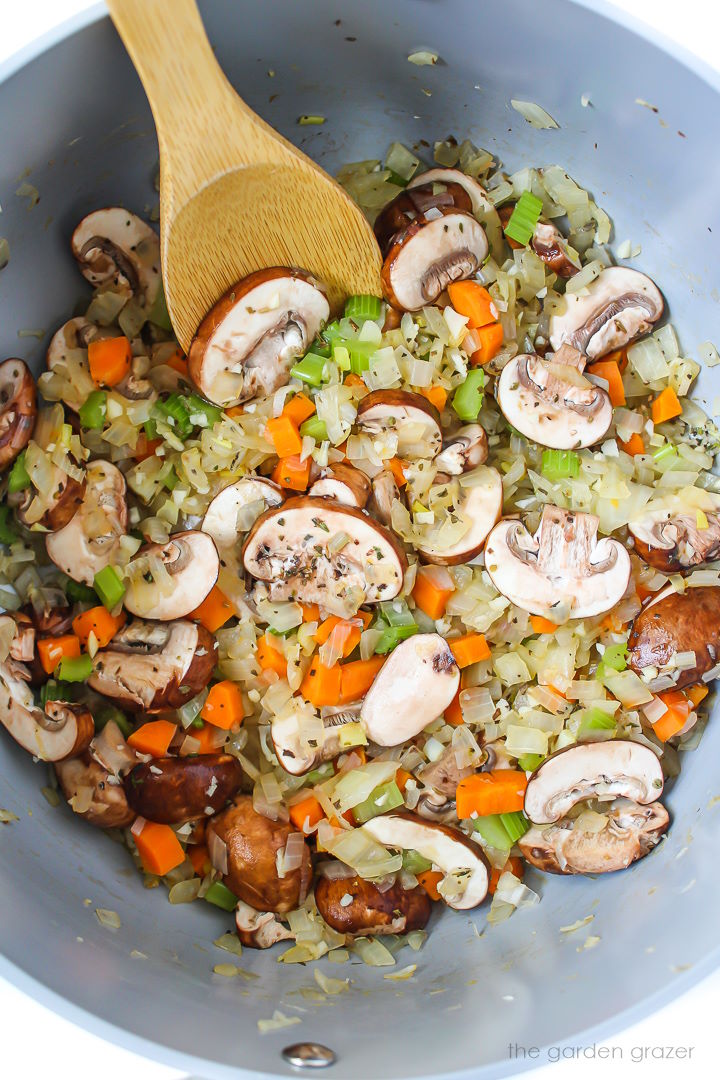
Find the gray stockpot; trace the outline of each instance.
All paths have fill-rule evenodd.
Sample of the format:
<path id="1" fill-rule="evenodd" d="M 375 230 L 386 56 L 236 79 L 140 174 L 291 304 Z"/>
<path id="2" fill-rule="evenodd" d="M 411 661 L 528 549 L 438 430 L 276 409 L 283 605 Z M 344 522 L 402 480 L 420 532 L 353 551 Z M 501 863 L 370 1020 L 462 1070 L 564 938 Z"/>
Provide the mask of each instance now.
<path id="1" fill-rule="evenodd" d="M 720 862 L 711 855 L 720 813 L 708 805 L 716 792 L 720 731 L 711 721 L 699 750 L 684 757 L 682 775 L 666 798 L 674 821 L 668 838 L 651 857 L 623 873 L 591 880 L 528 876 L 543 902 L 496 928 L 486 928 L 485 913 L 439 913 L 423 951 L 401 953 L 398 968 L 417 960 L 417 974 L 408 982 L 385 981 L 382 969 L 322 963 L 325 972 L 353 978 L 353 990 L 321 1008 L 297 992 L 314 984 L 311 968 L 278 965 L 275 953 L 245 952 L 239 963 L 259 978 L 229 980 L 210 974 L 213 964 L 234 959 L 212 947 L 212 939 L 231 927 L 232 917 L 201 903 L 172 907 L 164 889 L 145 891 L 124 849 L 41 796 L 45 770 L 0 732 L 0 805 L 16 812 L 21 820 L 0 830 L 0 972 L 45 1004 L 114 1042 L 205 1077 L 290 1075 L 280 1050 L 298 1039 L 323 1042 L 339 1055 L 332 1077 L 502 1076 L 523 1066 L 508 1060 L 508 1045 L 538 1046 L 603 1038 L 669 1001 L 719 964 L 720 935 L 715 899 L 720 889 Z M 333 0 L 209 0 L 201 5 L 211 41 L 228 76 L 251 106 L 332 172 L 341 162 L 381 156 L 389 141 L 436 140 L 454 132 L 490 149 L 508 167 L 562 162 L 614 217 L 617 238 L 643 243 L 639 265 L 661 284 L 689 356 L 700 341 L 717 333 L 717 208 L 718 80 L 665 42 L 653 43 L 613 9 L 594 2 L 591 10 L 566 0 Z M 49 335 L 89 294 L 68 252 L 74 224 L 91 209 L 121 202 L 141 214 L 157 201 L 152 185 L 157 151 L 149 107 L 130 63 L 104 12 L 95 10 L 30 48 L 0 72 L 0 234 L 9 237 L 12 259 L 0 276 L 0 352 L 24 357 L 40 372 Z M 540 102 L 560 122 L 560 131 L 534 131 L 508 104 L 512 97 Z M 260 1038 L 256 1022 L 276 1009 L 303 1019 L 296 1027 Z M 405 57 L 419 46 L 438 50 L 443 62 L 433 69 L 412 66 Z M 25 168 L 41 196 L 34 210 L 13 193 Z M 122 929 L 105 930 L 93 914 L 96 907 L 117 910 Z M 326 114 L 325 126 L 299 129 L 295 119 L 302 113 Z M 718 380 L 708 373 L 700 378 L 696 395 L 710 401 Z M 558 930 L 592 913 L 590 928 L 568 935 Z M 578 952 L 588 932 L 602 939 L 595 949 Z M 26 328 L 46 328 L 42 340 L 17 335 Z M 657 105 L 658 114 L 635 103 L 637 97 Z"/>

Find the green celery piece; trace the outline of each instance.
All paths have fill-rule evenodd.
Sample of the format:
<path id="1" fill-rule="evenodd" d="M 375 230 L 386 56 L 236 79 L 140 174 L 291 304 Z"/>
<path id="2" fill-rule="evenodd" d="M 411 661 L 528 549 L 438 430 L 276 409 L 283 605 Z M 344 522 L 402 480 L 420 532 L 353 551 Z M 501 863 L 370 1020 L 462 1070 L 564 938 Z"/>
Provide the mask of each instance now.
<path id="1" fill-rule="evenodd" d="M 590 732 L 599 731 L 607 731 L 614 730 L 616 726 L 614 718 L 600 709 L 592 707 L 586 710 L 580 725 L 578 734 L 581 736 Z"/>
<path id="2" fill-rule="evenodd" d="M 234 911 L 238 902 L 237 896 L 221 882 L 217 881 L 210 886 L 205 894 L 204 899 L 208 902 L 228 912 Z"/>
<path id="3" fill-rule="evenodd" d="M 513 842 L 503 823 L 501 815 L 493 814 L 479 817 L 472 820 L 473 829 L 478 832 L 485 842 L 498 851 L 510 851 Z"/>
<path id="4" fill-rule="evenodd" d="M 667 443 L 653 451 L 652 456 L 655 461 L 659 462 L 671 457 L 677 456 L 678 452 L 676 446 L 670 443 Z"/>
<path id="5" fill-rule="evenodd" d="M 73 602 L 97 604 L 98 598 L 97 594 L 94 589 L 82 583 L 77 582 L 68 577 L 62 584 L 66 597 Z"/>
<path id="6" fill-rule="evenodd" d="M 330 778 L 334 775 L 334 769 L 332 763 L 328 762 L 311 771 L 305 775 L 304 780 L 309 784 L 316 784 L 321 783 Z"/>
<path id="7" fill-rule="evenodd" d="M 94 589 L 101 601 L 108 611 L 112 611 L 123 598 L 126 591 L 125 587 L 114 567 L 106 566 L 94 576 Z"/>
<path id="8" fill-rule="evenodd" d="M 151 418 L 144 422 L 143 427 L 146 436 L 148 440 L 154 440 L 158 437 L 157 432 L 157 421 Z"/>
<path id="9" fill-rule="evenodd" d="M 310 352 L 291 368 L 291 375 L 313 386 L 319 386 L 322 384 L 327 358 Z"/>
<path id="10" fill-rule="evenodd" d="M 382 310 L 382 302 L 379 297 L 372 295 L 353 295 L 348 298 L 345 304 L 344 315 L 347 318 L 356 319 L 367 319 L 374 320 L 379 318 Z"/>
<path id="11" fill-rule="evenodd" d="M 300 426 L 299 431 L 302 436 L 309 436 L 315 439 L 316 442 L 322 442 L 328 440 L 328 435 L 325 421 L 321 419 L 315 414 L 303 422 Z"/>
<path id="12" fill-rule="evenodd" d="M 94 719 L 96 732 L 102 730 L 108 722 L 114 721 L 126 739 L 133 732 L 133 725 L 125 713 L 116 706 L 111 703 L 104 703 L 97 708 L 94 712 Z"/>
<path id="13" fill-rule="evenodd" d="M 474 368 L 469 371 L 465 380 L 455 392 L 452 402 L 453 408 L 460 419 L 468 422 L 477 420 L 483 401 L 483 390 L 485 383 L 485 377 L 482 368 Z"/>
<path id="14" fill-rule="evenodd" d="M 10 507 L 5 505 L 0 507 L 0 543 L 8 545 L 12 543 L 18 539 L 18 534 L 10 520 L 12 512 Z"/>
<path id="15" fill-rule="evenodd" d="M 391 780 L 375 788 L 367 799 L 351 809 L 356 823 L 361 824 L 373 818 L 403 805 L 404 799 L 395 781 Z"/>
<path id="16" fill-rule="evenodd" d="M 416 875 L 431 869 L 432 863 L 413 849 L 405 849 L 402 854 L 402 867 L 409 873 Z"/>
<path id="17" fill-rule="evenodd" d="M 499 815 L 504 828 L 513 843 L 517 842 L 530 828 L 530 823 L 521 810 L 516 812 L 503 813 Z"/>
<path id="18" fill-rule="evenodd" d="M 190 394 L 183 398 L 184 403 L 188 411 L 189 415 L 201 414 L 205 416 L 207 420 L 207 426 L 211 428 L 223 417 L 223 410 L 219 407 L 212 404 L 196 394 Z"/>
<path id="19" fill-rule="evenodd" d="M 335 344 L 332 350 L 332 357 L 333 361 L 342 372 L 351 372 L 351 364 L 350 355 L 345 345 Z"/>
<path id="20" fill-rule="evenodd" d="M 179 482 L 179 478 L 175 470 L 174 466 L 171 466 L 169 473 L 163 482 L 164 486 L 168 491 L 172 492 Z"/>
<path id="21" fill-rule="evenodd" d="M 8 479 L 8 493 L 15 493 L 27 489 L 31 484 L 30 477 L 25 466 L 25 450 L 23 450 L 14 461 Z"/>
<path id="22" fill-rule="evenodd" d="M 350 358 L 351 369 L 354 374 L 361 375 L 369 369 L 370 361 L 371 357 L 377 352 L 378 346 L 371 342 L 360 341 L 352 339 L 347 339 L 344 344 L 348 351 Z"/>
<path id="23" fill-rule="evenodd" d="M 382 635 L 378 641 L 374 651 L 376 655 L 384 655 L 393 650 L 402 641 L 410 637 L 419 632 L 419 626 L 413 622 L 412 626 L 407 626 L 389 627 L 383 631 Z"/>
<path id="24" fill-rule="evenodd" d="M 382 601 L 380 604 L 382 615 L 387 624 L 392 627 L 401 627 L 414 625 L 415 621 L 411 613 L 405 600 L 398 601 Z M 395 604 L 397 604 L 400 610 L 396 610 Z"/>
<path id="25" fill-rule="evenodd" d="M 93 662 L 89 655 L 82 655 L 76 658 L 66 657 L 62 658 L 55 672 L 59 681 L 72 683 L 77 682 L 85 682 L 93 672 Z"/>
<path id="26" fill-rule="evenodd" d="M 168 311 L 162 282 L 160 282 L 156 296 L 148 316 L 148 321 L 161 328 L 167 331 L 172 331 L 172 326 Z"/>
<path id="27" fill-rule="evenodd" d="M 41 706 L 44 708 L 49 701 L 54 701 L 73 702 L 75 689 L 70 682 L 61 682 L 51 677 L 41 688 L 40 693 Z"/>
<path id="28" fill-rule="evenodd" d="M 525 191 L 521 195 L 504 230 L 506 236 L 523 245 L 528 245 L 533 235 L 542 210 L 542 201 L 530 191 Z"/>
<path id="29" fill-rule="evenodd" d="M 95 390 L 89 394 L 85 401 L 78 411 L 78 415 L 82 427 L 87 430 L 102 430 L 105 422 L 107 407 L 107 395 L 106 391 L 100 390 Z"/>
<path id="30" fill-rule="evenodd" d="M 576 477 L 579 475 L 580 461 L 579 455 L 571 450 L 564 450 L 548 449 L 542 451 L 542 465 L 541 469 L 543 476 L 552 481 Z"/>
<path id="31" fill-rule="evenodd" d="M 598 665 L 595 675 L 595 679 L 602 680 L 609 671 L 620 672 L 626 669 L 627 665 L 627 646 L 625 642 L 607 647 Z"/>
<path id="32" fill-rule="evenodd" d="M 543 758 L 540 754 L 527 753 L 518 757 L 518 763 L 521 769 L 527 772 L 533 772 L 539 765 Z"/>
<path id="33" fill-rule="evenodd" d="M 172 419 L 174 423 L 170 425 L 179 438 L 184 439 L 192 432 L 193 426 L 189 418 L 189 414 L 182 396 L 177 393 L 171 393 L 166 400 L 157 403 L 156 408 L 160 413 L 162 418 L 166 420 Z"/>

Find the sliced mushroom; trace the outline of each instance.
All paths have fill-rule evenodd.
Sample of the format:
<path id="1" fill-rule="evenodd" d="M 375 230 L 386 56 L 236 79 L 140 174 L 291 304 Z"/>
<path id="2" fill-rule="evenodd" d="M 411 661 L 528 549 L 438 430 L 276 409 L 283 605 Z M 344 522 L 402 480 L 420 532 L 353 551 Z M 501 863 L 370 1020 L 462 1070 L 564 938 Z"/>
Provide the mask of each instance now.
<path id="1" fill-rule="evenodd" d="M 444 440 L 442 450 L 435 459 L 435 464 L 439 472 L 453 476 L 460 475 L 485 463 L 488 456 L 488 445 L 486 433 L 479 424 L 472 424 L 459 428 L 455 433 Z"/>
<path id="2" fill-rule="evenodd" d="M 422 793 L 418 800 L 416 811 L 420 816 L 429 820 L 442 822 L 453 821 L 457 822 L 456 807 L 456 790 L 460 781 L 475 772 L 473 766 L 458 767 L 455 746 L 449 745 L 437 760 L 428 764 L 417 776 L 422 786 Z"/>
<path id="3" fill-rule="evenodd" d="M 447 904 L 457 910 L 468 910 L 480 904 L 487 894 L 489 882 L 489 868 L 481 849 L 457 829 L 437 823 L 431 823 L 411 813 L 391 813 L 379 815 L 361 826 L 372 838 L 386 847 L 398 850 L 414 850 L 428 860 L 446 875 L 452 874 L 465 886 L 461 896 L 446 900 Z"/>
<path id="4" fill-rule="evenodd" d="M 705 526 L 698 525 L 698 515 L 697 511 L 679 512 L 671 510 L 656 510 L 648 513 L 641 519 L 629 523 L 628 527 L 635 540 L 635 549 L 638 555 L 650 565 L 666 573 L 672 573 L 699 566 L 708 561 L 717 559 L 720 554 L 720 512 L 709 512 L 705 515 Z"/>
<path id="5" fill-rule="evenodd" d="M 90 742 L 89 751 L 91 758 L 95 761 L 119 783 L 124 775 L 139 761 L 139 755 L 126 741 L 116 721 L 110 718 Z"/>
<path id="6" fill-rule="evenodd" d="M 392 652 L 380 670 L 363 701 L 360 717 L 370 739 L 381 746 L 396 746 L 415 736 L 445 711 L 455 696 L 460 682 L 460 672 L 447 642 L 437 633 L 415 635 L 401 642 Z"/>
<path id="7" fill-rule="evenodd" d="M 413 392 L 392 389 L 374 391 L 364 397 L 358 406 L 357 425 L 361 432 L 372 436 L 388 431 L 397 434 L 398 440 L 397 454 L 402 457 L 434 457 L 439 452 L 442 442 L 442 434 L 439 411 L 424 396 Z"/>
<path id="8" fill-rule="evenodd" d="M 382 267 L 381 280 L 385 298 L 395 307 L 414 312 L 435 301 L 440 294 L 451 282 L 471 277 L 476 273 L 488 252 L 488 241 L 484 229 L 472 215 L 452 208 L 432 209 L 415 219 L 408 227 L 394 237 Z"/>
<path id="9" fill-rule="evenodd" d="M 475 201 L 480 207 L 485 192 L 476 181 L 456 170 L 437 169 L 430 173 L 443 173 L 442 182 L 433 183 L 433 177 L 428 174 L 416 177 L 380 212 L 375 221 L 374 229 L 381 251 L 385 255 L 393 240 L 397 235 L 429 211 L 434 212 L 449 208 L 473 213 Z M 467 182 L 480 190 L 471 192 L 462 181 Z"/>
<path id="10" fill-rule="evenodd" d="M 480 465 L 476 470 L 480 479 L 467 488 L 459 485 L 450 520 L 459 517 L 467 526 L 461 537 L 448 545 L 434 544 L 424 541 L 416 546 L 423 562 L 441 565 L 453 565 L 469 562 L 481 552 L 488 536 L 502 513 L 503 493 L 501 476 L 495 468 Z"/>
<path id="11" fill-rule="evenodd" d="M 323 470 L 320 478 L 313 483 L 309 490 L 310 495 L 316 497 L 329 497 L 343 504 L 362 509 L 367 503 L 370 495 L 371 487 L 370 480 L 362 471 L 347 463 L 340 462 L 334 464 Z"/>
<path id="12" fill-rule="evenodd" d="M 35 706 L 32 692 L 28 685 L 29 671 L 22 663 L 9 659 L 0 664 L 0 722 L 19 745 L 40 760 L 53 762 L 81 754 L 87 748 L 94 733 L 94 722 L 87 707 L 59 701 L 48 701 L 44 711 Z"/>
<path id="13" fill-rule="evenodd" d="M 526 437 L 541 445 L 559 449 L 579 448 L 593 445 L 605 436 L 612 421 L 613 408 L 607 391 L 593 384 L 583 375 L 584 359 L 578 351 L 568 346 L 564 346 L 548 360 L 533 354 L 524 354 L 514 357 L 503 369 L 496 385 L 496 400 L 507 421 Z"/>
<path id="14" fill-rule="evenodd" d="M 372 497 L 371 508 L 375 516 L 385 525 L 390 527 L 392 522 L 392 507 L 395 500 L 400 500 L 400 493 L 393 474 L 388 470 L 384 469 L 372 478 Z"/>
<path id="15" fill-rule="evenodd" d="M 180 619 L 194 611 L 209 594 L 217 579 L 219 570 L 219 558 L 214 542 L 210 536 L 200 531 L 188 531 L 173 534 L 165 544 L 154 544 L 143 547 L 127 569 L 131 582 L 123 602 L 127 610 L 141 618 L 151 618 L 167 621 Z M 142 560 L 143 575 L 132 572 L 137 560 Z"/>
<path id="16" fill-rule="evenodd" d="M 303 738 L 296 718 L 292 715 L 282 718 L 274 717 L 271 724 L 271 737 L 278 761 L 286 772 L 295 776 L 303 775 L 326 761 L 330 761 L 339 756 L 342 751 L 338 729 L 344 724 L 358 721 L 359 708 L 351 707 L 342 707 L 323 717 L 324 732 L 323 741 L 314 746 L 309 745 Z"/>
<path id="17" fill-rule="evenodd" d="M 48 531 L 60 530 L 69 523 L 82 503 L 86 484 L 85 476 L 79 481 L 65 473 L 59 466 L 52 466 L 53 479 L 48 492 L 36 493 L 33 488 L 26 489 L 17 496 L 17 516 L 21 523 L 29 528 L 37 524 Z M 10 495 L 9 501 L 14 501 L 15 497 Z"/>
<path id="18" fill-rule="evenodd" d="M 484 187 L 474 178 L 458 169 L 436 167 L 416 176 L 410 180 L 405 191 L 415 196 L 418 188 L 432 194 L 436 200 L 445 194 L 445 203 L 431 202 L 419 207 L 423 211 L 433 205 L 451 205 L 447 200 L 447 192 L 452 196 L 452 205 L 461 210 L 469 210 L 482 225 L 486 233 L 491 251 L 500 263 L 503 258 L 503 235 L 501 221 L 497 210 L 490 200 Z"/>
<path id="19" fill-rule="evenodd" d="M 551 315 L 549 326 L 549 338 L 553 349 L 558 350 L 563 343 L 567 343 L 593 360 L 624 346 L 650 331 L 663 314 L 664 304 L 662 295 L 652 280 L 646 275 L 631 268 L 614 266 L 603 269 L 595 280 L 587 287 L 586 294 L 565 293 L 566 309 L 564 313 Z"/>
<path id="20" fill-rule="evenodd" d="M 99 651 L 95 656 L 93 673 L 87 681 L 91 688 L 131 711 L 153 712 L 178 708 L 201 692 L 210 681 L 217 657 L 217 641 L 205 628 L 189 621 L 181 620 L 168 623 L 136 620 L 115 635 L 110 646 Z"/>
<path id="21" fill-rule="evenodd" d="M 432 905 L 429 897 L 423 888 L 419 886 L 406 890 L 396 881 L 388 890 L 382 891 L 372 882 L 356 876 L 336 879 L 320 876 L 316 881 L 314 894 L 317 907 L 322 918 L 333 930 L 352 936 L 402 934 L 424 929 L 430 917 Z"/>
<path id="22" fill-rule="evenodd" d="M 659 843 L 669 824 L 669 816 L 665 807 L 659 802 L 643 806 L 629 800 L 619 800 L 617 805 L 607 810 L 607 826 L 596 832 L 583 830 L 582 818 L 564 818 L 547 827 L 532 826 L 518 842 L 522 854 L 529 863 L 546 872 L 560 874 L 595 874 L 622 870 L 646 855 Z"/>
<path id="23" fill-rule="evenodd" d="M 553 223 L 544 222 L 539 220 L 529 244 L 538 257 L 549 266 L 552 271 L 563 279 L 568 279 L 578 273 L 582 267 L 579 257 L 570 247 L 567 240 Z M 503 229 L 507 226 L 516 205 L 509 203 L 500 208 L 499 215 Z M 523 245 L 509 237 L 505 237 L 512 248 L 522 249 Z"/>
<path id="24" fill-rule="evenodd" d="M 646 669 L 667 669 L 676 678 L 675 687 L 681 688 L 701 681 L 706 673 L 714 669 L 720 659 L 720 587 L 716 586 L 689 587 L 684 593 L 667 591 L 648 601 L 634 620 L 628 642 L 629 666 L 640 674 Z M 695 667 L 681 670 L 668 667 L 676 653 L 693 652 L 695 656 Z"/>
<path id="25" fill-rule="evenodd" d="M 35 655 L 35 629 L 30 618 L 22 612 L 17 612 L 12 615 L 6 614 L 0 615 L 0 640 L 9 641 L 9 655 L 12 660 L 23 662 L 31 662 Z"/>
<path id="26" fill-rule="evenodd" d="M 128 805 L 123 787 L 104 767 L 85 752 L 81 756 L 58 762 L 54 766 L 61 790 L 72 810 L 92 825 L 101 828 L 125 828 L 135 819 L 135 813 Z"/>
<path id="27" fill-rule="evenodd" d="M 214 541 L 223 565 L 237 566 L 237 560 L 235 552 L 239 536 L 248 530 L 248 526 L 238 522 L 244 509 L 256 503 L 261 513 L 266 508 L 280 505 L 283 501 L 282 489 L 272 481 L 263 477 L 248 476 L 222 489 L 210 502 L 203 518 L 202 531 L 210 535 Z"/>
<path id="28" fill-rule="evenodd" d="M 72 235 L 72 252 L 78 262 L 82 275 L 95 286 L 125 284 L 141 305 L 148 310 L 152 307 L 161 284 L 159 236 L 151 227 L 135 215 L 120 207 L 99 209 L 83 218 Z"/>
<path id="29" fill-rule="evenodd" d="M 336 614 L 354 614 L 362 602 L 373 603 L 394 598 L 401 589 L 407 564 L 402 546 L 394 535 L 364 512 L 328 498 L 320 500 L 307 495 L 286 500 L 281 507 L 270 509 L 257 520 L 246 540 L 243 549 L 243 561 L 246 571 L 257 579 L 269 583 L 270 598 L 280 600 L 292 599 L 307 603 L 316 602 Z M 334 550 L 328 543 L 340 534 L 347 536 L 349 541 L 339 550 Z"/>
<path id="30" fill-rule="evenodd" d="M 243 770 L 238 760 L 231 755 L 217 753 L 194 756 L 154 758 L 150 763 L 139 763 L 125 776 L 124 785 L 128 805 L 138 814 L 152 821 L 165 824 L 180 824 L 216 814 L 239 791 L 243 780 Z"/>
<path id="31" fill-rule="evenodd" d="M 232 806 L 214 817 L 208 824 L 208 840 L 214 837 L 226 845 L 228 870 L 223 879 L 225 883 L 238 898 L 257 910 L 281 913 L 293 910 L 303 903 L 310 883 L 311 871 L 309 849 L 305 843 L 300 868 L 286 872 L 284 878 L 279 876 L 276 860 L 277 852 L 284 850 L 290 835 L 296 832 L 294 827 L 284 822 L 271 820 L 254 811 L 251 795 L 237 795 Z"/>
<path id="32" fill-rule="evenodd" d="M 313 277 L 303 270 L 275 267 L 251 274 L 234 285 L 219 300 L 201 323 L 188 353 L 189 372 L 196 385 L 209 400 L 221 405 L 233 405 L 269 394 L 287 383 L 293 361 L 304 354 L 329 315 L 329 305 L 323 289 Z"/>
<path id="33" fill-rule="evenodd" d="M 124 476 L 117 467 L 106 461 L 89 462 L 86 471 L 86 485 L 81 505 L 68 523 L 62 528 L 46 537 L 47 554 L 56 566 L 75 581 L 92 585 L 96 574 L 117 560 L 121 538 L 125 535 L 127 524 L 126 484 Z"/>
<path id="34" fill-rule="evenodd" d="M 26 364 L 20 359 L 8 359 L 0 364 L 0 470 L 6 469 L 26 446 L 32 435 L 37 415 L 37 402 L 35 382 Z"/>
<path id="35" fill-rule="evenodd" d="M 242 901 L 238 901 L 235 915 L 237 932 L 240 941 L 243 946 L 251 948 L 263 949 L 268 948 L 280 941 L 295 939 L 295 935 L 280 920 L 274 912 L 264 912 L 258 911 Z"/>
<path id="36" fill-rule="evenodd" d="M 611 609 L 624 595 L 630 578 L 631 564 L 627 551 L 618 540 L 597 537 L 598 519 L 593 515 L 565 510 L 546 504 L 537 533 L 533 537 L 519 520 L 503 519 L 488 536 L 485 552 L 486 569 L 498 591 L 523 610 L 552 619 L 554 614 L 577 619 L 600 614 Z"/>
<path id="37" fill-rule="evenodd" d="M 544 759 L 529 779 L 525 793 L 524 812 L 533 824 L 545 824 L 557 822 L 577 803 L 591 799 L 610 800 L 621 797 L 646 805 L 656 801 L 662 793 L 664 782 L 662 767 L 655 752 L 643 744 L 626 739 L 615 739 L 608 741 L 576 744 L 555 752 Z"/>

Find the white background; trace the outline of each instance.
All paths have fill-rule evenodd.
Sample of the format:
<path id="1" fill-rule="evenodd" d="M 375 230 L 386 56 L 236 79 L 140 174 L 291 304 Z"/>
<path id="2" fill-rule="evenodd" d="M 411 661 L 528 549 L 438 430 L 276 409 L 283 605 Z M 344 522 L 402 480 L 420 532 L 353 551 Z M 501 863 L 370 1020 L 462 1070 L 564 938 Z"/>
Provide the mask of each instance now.
<path id="1" fill-rule="evenodd" d="M 720 971 L 653 1016 L 602 1045 L 619 1048 L 609 1061 L 587 1060 L 548 1065 L 528 1075 L 535 1080 L 562 1080 L 596 1078 L 612 1073 L 613 1080 L 659 1080 L 682 1074 L 702 1078 L 719 1075 L 716 1047 L 717 1018 L 720 1014 Z M 174 1080 L 185 1074 L 146 1060 L 112 1046 L 56 1016 L 0 979 L 1 1073 L 30 1080 L 50 1075 L 55 1080 L 83 1080 L 98 1075 L 107 1080 Z M 649 23 L 715 67 L 720 67 L 720 7 L 715 0 L 615 0 L 616 5 Z M 0 36 L 0 61 L 68 17 L 93 5 L 86 0 L 0 0 L 3 9 Z M 660 1048 L 673 1045 L 694 1047 L 690 1061 L 651 1060 L 643 1063 L 632 1062 L 632 1049 L 642 1047 Z"/>

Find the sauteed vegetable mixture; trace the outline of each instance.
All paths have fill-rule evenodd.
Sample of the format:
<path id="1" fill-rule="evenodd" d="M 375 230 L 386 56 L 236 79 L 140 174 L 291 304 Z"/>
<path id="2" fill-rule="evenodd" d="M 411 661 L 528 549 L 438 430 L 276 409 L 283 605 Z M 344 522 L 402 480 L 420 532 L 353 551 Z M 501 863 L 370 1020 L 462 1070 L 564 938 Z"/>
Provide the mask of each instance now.
<path id="1" fill-rule="evenodd" d="M 173 338 L 162 295 L 157 234 L 125 208 L 100 209 L 83 218 L 71 238 L 72 254 L 94 292 L 88 308 L 56 330 L 37 384 L 20 358 L 0 364 L 0 542 L 0 720 L 10 736 L 51 771 L 70 808 L 94 827 L 117 830 L 147 884 L 165 883 L 172 903 L 204 900 L 234 914 L 241 943 L 261 949 L 286 939 L 283 961 L 306 961 L 348 947 L 370 964 L 390 964 L 400 943 L 418 946 L 435 902 L 464 912 L 486 902 L 491 923 L 539 899 L 522 880 L 525 866 L 561 875 L 618 871 L 650 853 L 670 827 L 662 787 L 679 773 L 681 750 L 695 746 L 704 722 L 700 707 L 720 669 L 720 480 L 711 473 L 719 432 L 688 394 L 700 367 L 682 352 L 657 284 L 639 270 L 613 261 L 608 215 L 558 165 L 506 174 L 485 150 L 451 141 L 435 145 L 437 167 L 426 169 L 406 147 L 394 143 L 384 164 L 369 160 L 345 167 L 339 179 L 372 219 L 383 252 L 382 297 L 353 295 L 335 318 L 321 284 L 303 269 L 270 268 L 240 281 L 209 311 L 185 357 Z M 720 359 L 709 342 L 700 351 L 710 364 Z"/>

